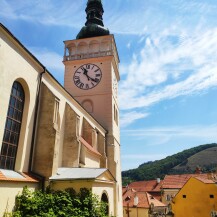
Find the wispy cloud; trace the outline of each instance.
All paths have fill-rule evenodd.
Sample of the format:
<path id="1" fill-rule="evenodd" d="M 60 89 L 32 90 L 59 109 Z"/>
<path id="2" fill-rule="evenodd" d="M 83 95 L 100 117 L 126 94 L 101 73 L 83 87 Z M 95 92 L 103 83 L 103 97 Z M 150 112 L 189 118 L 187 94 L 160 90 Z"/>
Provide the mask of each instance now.
<path id="1" fill-rule="evenodd" d="M 196 125 L 188 126 L 190 125 L 186 126 L 179 126 L 161 127 L 157 127 L 141 129 L 129 130 L 122 130 L 123 134 L 126 134 L 132 137 L 144 137 L 159 138 L 163 138 L 167 137 L 169 139 L 174 138 L 178 141 L 180 140 L 177 138 L 190 138 L 190 137 L 207 139 L 207 141 L 211 141 L 212 140 L 213 142 L 217 141 L 217 125 Z"/>
<path id="2" fill-rule="evenodd" d="M 69 26 L 73 27 L 80 28 L 85 17 L 79 12 L 83 10 L 85 4 L 81 1 L 74 1 L 68 0 L 64 1 L 64 5 L 61 1 L 41 0 L 30 1 L 14 0 L 9 1 L 1 0 L 0 5 L 1 9 L 0 16 L 5 17 L 8 19 L 18 20 L 22 20 L 28 22 L 39 23 L 45 25 L 50 25 Z"/>
<path id="3" fill-rule="evenodd" d="M 129 125 L 135 121 L 139 119 L 141 119 L 146 117 L 150 114 L 146 113 L 143 113 L 141 112 L 131 111 L 133 112 L 121 113 L 120 120 L 122 128 L 123 127 L 125 127 Z"/>
<path id="4" fill-rule="evenodd" d="M 64 72 L 64 66 L 62 62 L 63 58 L 63 57 L 59 55 L 59 54 L 47 49 L 43 48 L 30 47 L 29 49 L 39 60 L 43 65 L 45 65 L 48 70 L 58 79 L 61 84 L 63 84 Z"/>
<path id="5" fill-rule="evenodd" d="M 49 68 L 58 70 L 62 70 L 64 69 L 64 65 L 62 64 L 63 56 L 60 56 L 59 54 L 47 49 L 35 47 L 31 47 L 29 48 L 40 61 Z"/>
<path id="6" fill-rule="evenodd" d="M 176 98 L 175 97 L 198 93 L 209 88 L 217 86 L 217 63 L 216 59 L 217 41 L 217 28 L 204 32 L 201 31 L 191 35 L 172 35 L 163 33 L 157 37 L 148 37 L 144 46 L 139 53 L 135 54 L 130 64 L 122 68 L 127 69 L 127 77 L 120 85 L 121 110 L 127 110 L 148 107 L 163 100 Z M 129 86 L 132 83 L 137 85 L 131 85 L 129 89 Z"/>
<path id="7" fill-rule="evenodd" d="M 183 0 L 172 0 L 174 2 L 158 0 L 147 1 L 141 0 L 134 1 L 124 0 L 111 0 L 103 2 L 105 10 L 104 19 L 105 25 L 108 26 L 113 33 L 143 35 L 152 32 L 160 32 L 168 26 L 178 26 L 179 28 L 187 23 L 191 30 L 191 25 L 195 25 L 195 22 L 204 18 L 199 16 L 201 13 L 206 14 L 216 14 L 216 5 L 202 0 L 193 0 L 189 1 Z M 0 5 L 1 8 L 0 15 L 1 16 L 11 19 L 22 20 L 29 22 L 39 23 L 45 25 L 53 25 L 70 26 L 75 28 L 79 28 L 85 23 L 85 8 L 87 0 L 79 1 L 65 0 L 64 3 L 62 1 L 40 0 L 31 1 L 15 0 L 5 1 L 7 0 L 1 0 Z M 171 13 L 173 13 L 173 18 L 171 21 Z M 205 23 L 205 25 L 211 25 L 210 21 L 209 23 Z M 189 13 L 189 11 L 194 11 L 194 13 Z M 187 21 L 191 18 L 191 22 Z"/>

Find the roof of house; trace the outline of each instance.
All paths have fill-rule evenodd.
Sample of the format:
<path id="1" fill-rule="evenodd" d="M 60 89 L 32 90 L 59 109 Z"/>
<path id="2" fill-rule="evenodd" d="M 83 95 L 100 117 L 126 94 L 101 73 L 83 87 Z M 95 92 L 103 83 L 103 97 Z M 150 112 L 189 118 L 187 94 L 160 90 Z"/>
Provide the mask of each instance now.
<path id="1" fill-rule="evenodd" d="M 207 174 L 183 174 L 179 175 L 166 175 L 163 181 L 162 188 L 165 189 L 181 189 L 188 180 L 192 177 L 207 178 Z"/>
<path id="2" fill-rule="evenodd" d="M 4 181 L 21 182 L 34 182 L 36 183 L 40 181 L 36 179 L 27 173 L 13 171 L 11 170 L 0 169 L 0 181 Z"/>
<path id="3" fill-rule="evenodd" d="M 50 176 L 50 180 L 73 180 L 90 179 L 96 179 L 103 174 L 103 173 L 108 172 L 110 173 L 108 169 L 104 168 L 58 168 L 57 173 L 51 177 Z"/>
<path id="4" fill-rule="evenodd" d="M 133 182 L 129 184 L 129 187 L 134 189 L 138 191 L 154 192 L 160 192 L 161 190 L 161 186 L 163 182 L 163 181 L 158 182 L 157 180 L 150 180 L 148 181 L 143 181 Z"/>
<path id="5" fill-rule="evenodd" d="M 129 207 L 133 207 L 144 208 L 148 209 L 152 203 L 154 206 L 155 207 L 166 207 L 166 205 L 161 202 L 151 195 L 149 193 L 145 192 L 137 192 L 135 189 L 129 188 L 128 189 L 123 196 L 123 206 L 127 208 L 129 203 Z M 137 195 L 138 199 L 138 203 L 135 207 L 134 200 L 134 199 Z"/>
<path id="6" fill-rule="evenodd" d="M 211 179 L 207 177 L 193 177 L 200 181 L 204 183 L 205 184 L 214 184 L 217 182 L 213 179 Z"/>

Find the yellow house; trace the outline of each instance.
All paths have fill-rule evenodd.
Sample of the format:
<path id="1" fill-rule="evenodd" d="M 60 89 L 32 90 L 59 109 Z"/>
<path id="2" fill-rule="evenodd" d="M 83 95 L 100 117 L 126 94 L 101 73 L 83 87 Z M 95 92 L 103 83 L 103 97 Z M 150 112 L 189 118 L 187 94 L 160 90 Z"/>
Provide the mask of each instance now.
<path id="1" fill-rule="evenodd" d="M 172 206 L 172 212 L 174 213 L 174 217 L 212 217 L 216 216 L 217 212 L 217 187 L 216 182 L 212 180 L 207 178 L 197 177 L 191 177 L 188 181 L 183 187 L 177 194 L 173 200 L 171 204 Z"/>
<path id="2" fill-rule="evenodd" d="M 161 187 L 162 196 L 161 201 L 166 204 L 170 204 L 172 200 L 180 190 L 187 182 L 191 177 L 196 177 L 207 178 L 207 174 L 197 173 L 193 174 L 187 174 L 171 175 L 167 175 L 165 176 L 162 184 Z"/>
<path id="3" fill-rule="evenodd" d="M 123 217 L 122 200 L 121 165 L 120 158 L 120 133 L 118 96 L 119 66 L 119 59 L 114 37 L 104 26 L 102 20 L 103 8 L 101 0 L 87 0 L 87 21 L 75 39 L 65 41 L 63 63 L 65 67 L 64 87 L 60 84 L 44 66 L 21 43 L 4 25 L 0 24 L 0 135 L 0 217 L 6 209 L 10 213 L 13 209 L 16 195 L 21 192 L 23 187 L 27 186 L 33 190 L 43 188 L 48 185 L 55 189 L 73 188 L 77 190 L 84 187 L 89 188 L 103 200 L 108 202 L 108 214 Z"/>

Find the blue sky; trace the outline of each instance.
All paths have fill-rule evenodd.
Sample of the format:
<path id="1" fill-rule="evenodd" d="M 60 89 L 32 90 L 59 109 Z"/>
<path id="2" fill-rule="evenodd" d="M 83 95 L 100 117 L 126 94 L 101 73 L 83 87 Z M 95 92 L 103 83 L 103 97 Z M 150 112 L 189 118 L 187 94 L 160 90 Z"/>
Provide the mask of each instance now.
<path id="1" fill-rule="evenodd" d="M 122 162 L 122 170 L 134 168 L 147 161 L 156 160 L 186 149 L 202 144 L 217 142 L 217 12 L 217 0 L 172 0 L 168 1 L 162 0 L 104 0 L 104 23 L 115 36 L 121 62 L 120 67 L 121 80 L 119 84 L 119 93 L 121 128 Z M 86 15 L 84 11 L 86 6 L 86 0 L 66 0 L 62 1 L 56 0 L 0 0 L 0 20 L 49 70 L 62 84 L 64 69 L 62 62 L 64 40 L 74 39 L 85 22 Z"/>

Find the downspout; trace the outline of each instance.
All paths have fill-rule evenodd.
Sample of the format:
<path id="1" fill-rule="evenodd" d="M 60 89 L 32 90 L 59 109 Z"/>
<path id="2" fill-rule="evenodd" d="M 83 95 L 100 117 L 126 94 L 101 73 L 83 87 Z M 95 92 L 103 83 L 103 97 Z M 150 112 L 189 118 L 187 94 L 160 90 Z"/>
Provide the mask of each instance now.
<path id="1" fill-rule="evenodd" d="M 41 184 L 41 188 L 43 192 L 44 191 L 45 181 L 45 177 L 42 176 L 32 171 L 33 156 L 35 140 L 36 132 L 36 128 L 38 115 L 39 105 L 40 97 L 41 83 L 43 74 L 46 73 L 46 69 L 47 68 L 43 67 L 44 71 L 40 73 L 39 78 L 37 89 L 37 93 L 36 97 L 35 108 L 34 118 L 33 127 L 31 143 L 30 154 L 29 161 L 29 165 L 28 169 L 29 173 L 33 175 L 35 177 L 40 180 Z"/>

